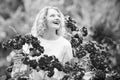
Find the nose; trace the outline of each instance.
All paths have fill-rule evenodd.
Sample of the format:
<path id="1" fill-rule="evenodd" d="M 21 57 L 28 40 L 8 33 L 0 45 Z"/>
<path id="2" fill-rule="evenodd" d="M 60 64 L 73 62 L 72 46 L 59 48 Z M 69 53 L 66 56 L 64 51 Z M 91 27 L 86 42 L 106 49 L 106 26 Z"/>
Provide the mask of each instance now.
<path id="1" fill-rule="evenodd" d="M 59 18 L 55 18 L 56 22 L 57 21 L 61 20 Z"/>
<path id="2" fill-rule="evenodd" d="M 55 20 L 60 20 L 60 17 L 56 15 L 55 18 Z"/>
<path id="3" fill-rule="evenodd" d="M 60 18 L 56 17 L 58 18 L 53 19 L 56 21 L 60 22 Z"/>

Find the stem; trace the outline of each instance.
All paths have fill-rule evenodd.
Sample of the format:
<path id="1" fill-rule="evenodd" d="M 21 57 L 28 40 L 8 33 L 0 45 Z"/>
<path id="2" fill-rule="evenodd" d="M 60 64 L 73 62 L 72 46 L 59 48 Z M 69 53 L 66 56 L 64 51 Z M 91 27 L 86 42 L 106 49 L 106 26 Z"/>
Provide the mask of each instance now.
<path id="1" fill-rule="evenodd" d="M 43 80 L 47 80 L 45 78 L 47 74 L 46 71 L 43 78 Z"/>
<path id="2" fill-rule="evenodd" d="M 13 29 L 13 33 L 14 31 L 17 35 L 18 34 L 17 30 L 12 26 L 8 26 L 12 31 Z"/>

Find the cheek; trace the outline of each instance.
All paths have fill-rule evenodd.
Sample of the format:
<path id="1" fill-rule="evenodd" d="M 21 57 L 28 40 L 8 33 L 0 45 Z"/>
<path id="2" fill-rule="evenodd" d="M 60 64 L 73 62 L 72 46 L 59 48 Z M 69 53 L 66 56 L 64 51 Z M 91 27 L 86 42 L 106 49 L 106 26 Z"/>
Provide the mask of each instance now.
<path id="1" fill-rule="evenodd" d="M 52 22 L 48 22 L 47 25 L 50 26 L 52 25 Z"/>
<path id="2" fill-rule="evenodd" d="M 46 20 L 47 24 L 53 23 L 52 22 L 52 20 L 50 19 L 48 19 Z"/>
<path id="3" fill-rule="evenodd" d="M 46 25 L 47 28 L 51 28 L 53 25 L 51 22 L 47 22 Z"/>

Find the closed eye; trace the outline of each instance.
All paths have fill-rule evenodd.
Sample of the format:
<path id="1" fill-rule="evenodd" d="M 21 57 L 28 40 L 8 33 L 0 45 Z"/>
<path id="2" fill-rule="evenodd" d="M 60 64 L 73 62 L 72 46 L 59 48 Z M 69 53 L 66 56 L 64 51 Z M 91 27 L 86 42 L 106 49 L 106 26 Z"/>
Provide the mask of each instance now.
<path id="1" fill-rule="evenodd" d="M 50 17 L 54 17 L 56 15 L 50 15 Z"/>

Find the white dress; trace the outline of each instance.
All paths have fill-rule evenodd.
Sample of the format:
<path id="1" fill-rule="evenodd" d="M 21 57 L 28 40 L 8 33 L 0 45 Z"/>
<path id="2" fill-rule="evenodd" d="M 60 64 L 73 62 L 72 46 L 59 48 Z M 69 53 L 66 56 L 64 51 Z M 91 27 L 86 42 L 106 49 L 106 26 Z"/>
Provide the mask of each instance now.
<path id="1" fill-rule="evenodd" d="M 70 42 L 68 40 L 61 36 L 62 37 L 60 37 L 56 40 L 48 40 L 41 38 L 39 38 L 39 39 L 41 43 L 40 43 L 44 48 L 45 49 L 44 54 L 46 54 L 50 56 L 54 55 L 57 59 L 58 57 L 58 60 L 64 64 L 66 62 L 73 58 L 72 50 Z M 42 78 L 44 77 L 45 73 L 44 71 L 40 71 L 38 72 L 34 71 L 32 76 L 34 79 L 32 80 L 44 80 Z M 58 72 L 56 68 L 55 71 L 55 73 L 53 77 L 51 78 L 45 77 L 45 80 L 53 80 L 53 78 L 56 80 L 58 80 L 63 77 L 64 73 L 59 71 Z M 36 79 L 37 78 L 39 79 Z"/>

